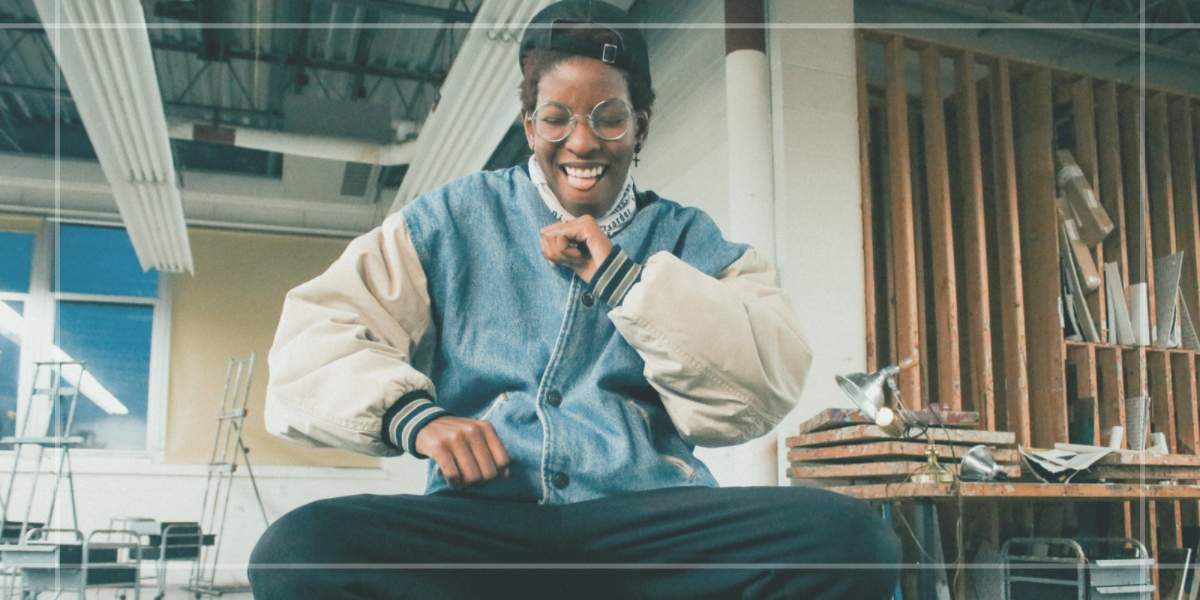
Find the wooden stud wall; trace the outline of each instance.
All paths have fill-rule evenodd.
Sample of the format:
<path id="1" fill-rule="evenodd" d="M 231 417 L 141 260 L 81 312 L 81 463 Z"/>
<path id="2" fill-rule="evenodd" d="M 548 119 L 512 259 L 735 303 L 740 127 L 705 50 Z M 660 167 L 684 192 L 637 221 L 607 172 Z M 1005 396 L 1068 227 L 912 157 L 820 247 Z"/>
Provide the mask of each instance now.
<path id="1" fill-rule="evenodd" d="M 962 270 L 965 274 L 966 321 L 967 357 L 963 364 L 966 372 L 970 373 L 971 388 L 966 391 L 964 400 L 967 408 L 979 412 L 988 429 L 996 430 L 996 423 L 988 262 L 986 244 L 987 234 L 984 203 L 984 182 L 979 115 L 978 85 L 976 81 L 975 59 L 973 53 L 965 52 L 955 59 L 956 81 L 956 106 L 960 181 L 963 209 L 962 232 L 964 253 Z"/>
<path id="2" fill-rule="evenodd" d="M 1117 262 L 1123 287 L 1144 283 L 1149 289 L 1151 328 L 1155 321 L 1153 261 L 1178 251 L 1186 252 L 1181 284 L 1183 300 L 1194 321 L 1200 321 L 1200 100 L 1160 91 L 1141 92 L 1133 87 L 888 34 L 863 31 L 859 38 L 859 115 L 868 306 L 868 359 L 872 370 L 914 354 L 922 357 L 921 369 L 907 372 L 900 382 L 909 405 L 939 402 L 981 413 L 981 428 L 1014 432 L 1020 445 L 1047 448 L 1080 435 L 1104 445 L 1113 426 L 1126 427 L 1122 447 L 1128 447 L 1127 397 L 1151 396 L 1150 431 L 1165 434 L 1172 452 L 1200 455 L 1200 351 L 1064 341 L 1058 306 L 1061 291 L 1053 150 L 1070 149 L 1116 228 L 1093 252 L 1098 267 Z M 1147 498 L 1141 501 L 1094 502 L 1088 509 L 1066 504 L 1067 521 L 1098 516 L 1109 535 L 1134 535 L 1154 553 L 1183 544 L 1183 532 L 1200 526 L 1200 504 L 1193 500 Z M 1029 505 L 987 504 L 996 515 L 985 536 L 994 541 L 1047 526 L 1032 523 Z M 1109 328 L 1103 291 L 1087 297 L 1098 330 Z M 868 56 L 882 57 L 885 79 L 869 81 Z"/>

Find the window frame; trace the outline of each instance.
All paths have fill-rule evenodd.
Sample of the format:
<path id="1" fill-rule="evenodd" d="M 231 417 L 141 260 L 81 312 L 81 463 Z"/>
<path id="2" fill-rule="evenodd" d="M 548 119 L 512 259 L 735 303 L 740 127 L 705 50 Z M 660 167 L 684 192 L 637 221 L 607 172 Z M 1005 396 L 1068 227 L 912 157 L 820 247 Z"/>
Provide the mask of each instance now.
<path id="1" fill-rule="evenodd" d="M 136 459 L 140 463 L 160 463 L 164 462 L 168 410 L 170 359 L 170 331 L 173 290 L 173 274 L 159 271 L 155 297 L 126 296 L 54 291 L 54 268 L 57 263 L 59 226 L 64 224 L 124 229 L 122 224 L 109 221 L 47 218 L 38 231 L 2 228 L 34 235 L 29 293 L 0 292 L 0 301 L 23 301 L 24 328 L 22 336 L 17 403 L 18 408 L 29 402 L 29 392 L 34 372 L 34 362 L 48 356 L 56 328 L 57 304 L 61 301 L 147 306 L 152 307 L 151 339 L 146 422 L 146 444 L 143 450 L 125 450 L 78 448 L 71 454 L 85 459 L 90 456 L 109 458 L 120 456 Z"/>

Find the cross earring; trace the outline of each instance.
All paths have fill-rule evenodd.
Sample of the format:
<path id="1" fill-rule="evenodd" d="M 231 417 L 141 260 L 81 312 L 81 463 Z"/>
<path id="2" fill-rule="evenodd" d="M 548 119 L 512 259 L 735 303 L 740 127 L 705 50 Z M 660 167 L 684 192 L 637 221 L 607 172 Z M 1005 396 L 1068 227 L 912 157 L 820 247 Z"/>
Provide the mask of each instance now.
<path id="1" fill-rule="evenodd" d="M 634 167 L 636 168 L 639 164 L 641 160 L 637 157 L 642 148 L 641 144 L 635 145 L 635 155 L 633 158 Z"/>

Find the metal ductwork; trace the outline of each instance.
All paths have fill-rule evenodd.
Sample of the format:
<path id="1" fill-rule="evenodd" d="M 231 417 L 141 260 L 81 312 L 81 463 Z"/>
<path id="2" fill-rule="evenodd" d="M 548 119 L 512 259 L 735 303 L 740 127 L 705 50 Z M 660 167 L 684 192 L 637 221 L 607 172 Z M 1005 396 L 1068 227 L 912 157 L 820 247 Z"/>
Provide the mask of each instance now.
<path id="1" fill-rule="evenodd" d="M 416 142 L 413 160 L 399 190 L 391 210 L 396 211 L 413 198 L 445 182 L 481 169 L 511 126 L 520 109 L 517 89 L 522 78 L 518 65 L 518 46 L 525 26 L 538 11 L 550 4 L 550 0 L 485 0 L 440 91 L 440 99 L 435 111 L 429 115 Z"/>
<path id="2" fill-rule="evenodd" d="M 407 164 L 411 162 L 416 142 L 410 141 L 387 144 L 381 144 L 343 138 L 247 128 L 214 127 L 202 124 L 173 124 L 168 131 L 170 138 L 205 142 L 286 154 L 337 161 L 385 166 Z"/>
<path id="3" fill-rule="evenodd" d="M 57 60 L 106 177 L 142 268 L 173 272 L 193 272 L 193 264 L 162 103 L 142 6 L 137 0 L 34 0 Z"/>

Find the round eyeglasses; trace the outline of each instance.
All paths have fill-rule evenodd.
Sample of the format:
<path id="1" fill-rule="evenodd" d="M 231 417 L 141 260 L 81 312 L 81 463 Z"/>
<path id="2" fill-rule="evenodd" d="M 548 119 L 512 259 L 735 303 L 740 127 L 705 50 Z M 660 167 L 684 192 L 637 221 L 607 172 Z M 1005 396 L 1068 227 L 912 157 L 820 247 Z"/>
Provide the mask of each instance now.
<path id="1" fill-rule="evenodd" d="M 588 124 L 598 138 L 608 141 L 614 141 L 622 138 L 630 130 L 632 121 L 632 108 L 622 99 L 612 99 L 601 102 L 593 107 L 587 117 Z M 533 122 L 536 135 L 547 142 L 556 143 L 566 139 L 573 131 L 580 116 L 573 114 L 569 108 L 559 103 L 550 101 L 539 105 L 530 118 Z"/>

